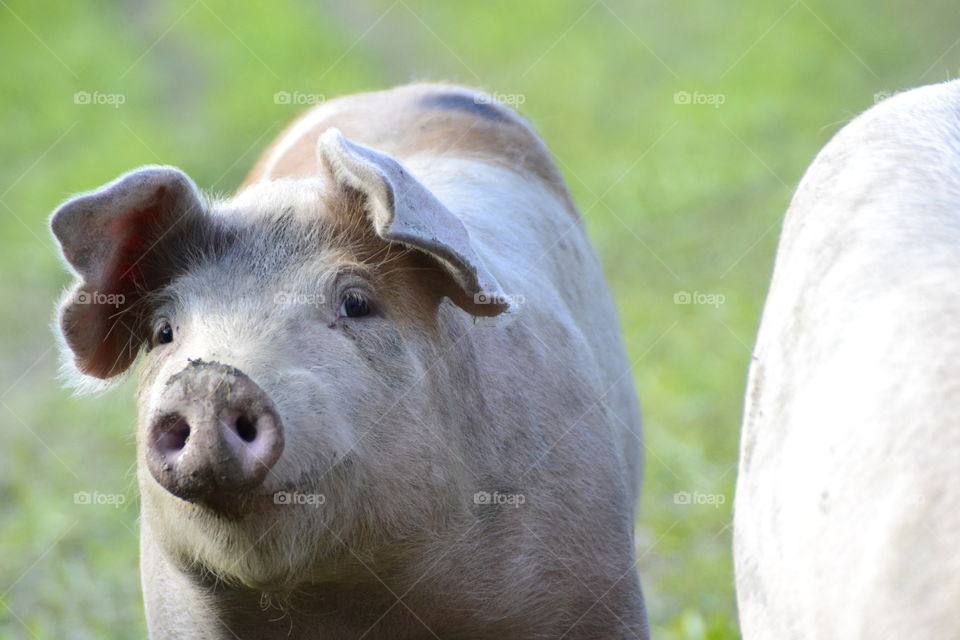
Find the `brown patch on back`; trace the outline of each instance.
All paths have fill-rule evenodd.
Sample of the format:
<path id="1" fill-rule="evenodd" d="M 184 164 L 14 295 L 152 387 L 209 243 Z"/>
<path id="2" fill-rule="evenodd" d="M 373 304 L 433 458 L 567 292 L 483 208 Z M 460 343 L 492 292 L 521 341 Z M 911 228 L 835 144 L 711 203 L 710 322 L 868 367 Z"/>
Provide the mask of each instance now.
<path id="1" fill-rule="evenodd" d="M 475 158 L 535 176 L 565 200 L 572 215 L 576 212 L 565 183 L 545 145 L 526 123 L 513 111 L 473 91 L 454 86 L 419 84 L 378 92 L 342 97 L 311 109 L 288 127 L 263 154 L 240 189 L 262 180 L 290 177 L 309 177 L 318 173 L 315 151 L 317 139 L 327 129 L 335 127 L 352 140 L 391 155 L 402 162 L 405 157 L 426 152 L 450 156 Z M 274 161 L 279 145 L 304 120 L 312 117 L 317 112 L 329 114 L 320 118 Z"/>

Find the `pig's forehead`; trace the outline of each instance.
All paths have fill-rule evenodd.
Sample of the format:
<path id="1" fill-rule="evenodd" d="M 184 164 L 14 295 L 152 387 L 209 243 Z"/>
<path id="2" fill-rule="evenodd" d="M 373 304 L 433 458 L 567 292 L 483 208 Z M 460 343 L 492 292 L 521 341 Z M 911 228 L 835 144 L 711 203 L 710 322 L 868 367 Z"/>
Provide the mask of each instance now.
<path id="1" fill-rule="evenodd" d="M 317 262 L 327 258 L 340 244 L 336 237 L 334 219 L 326 199 L 326 183 L 316 179 L 286 179 L 252 185 L 232 198 L 212 205 L 209 211 L 207 233 L 214 241 L 207 243 L 215 249 L 206 257 L 229 263 L 231 258 L 254 268 L 273 270 L 286 267 L 291 263 Z"/>
<path id="2" fill-rule="evenodd" d="M 213 224 L 203 232 L 206 238 L 193 246 L 182 247 L 186 261 L 176 277 L 166 286 L 161 298 L 185 301 L 189 300 L 259 298 L 272 291 L 283 289 L 298 290 L 303 287 L 318 286 L 338 273 L 346 265 L 354 262 L 330 238 L 328 227 L 319 223 L 308 224 L 287 216 L 249 221 L 242 224 L 225 226 Z"/>
<path id="3" fill-rule="evenodd" d="M 211 216 L 224 222 L 241 224 L 260 221 L 269 222 L 279 217 L 301 222 L 307 225 L 330 220 L 331 215 L 330 208 L 327 203 L 328 186 L 325 180 L 314 178 L 308 179 L 285 179 L 256 183 L 244 189 L 231 198 L 214 204 L 209 212 Z"/>
<path id="4" fill-rule="evenodd" d="M 239 287 L 267 285 L 278 279 L 320 278 L 350 258 L 323 197 L 323 183 L 305 181 L 279 181 L 249 188 L 232 199 L 212 204 L 206 217 L 195 222 L 195 227 L 180 236 L 180 241 L 174 246 L 157 248 L 174 252 L 165 263 L 178 265 L 178 275 L 169 285 L 177 294 L 202 293 L 213 287 L 225 287 L 239 293 Z"/>

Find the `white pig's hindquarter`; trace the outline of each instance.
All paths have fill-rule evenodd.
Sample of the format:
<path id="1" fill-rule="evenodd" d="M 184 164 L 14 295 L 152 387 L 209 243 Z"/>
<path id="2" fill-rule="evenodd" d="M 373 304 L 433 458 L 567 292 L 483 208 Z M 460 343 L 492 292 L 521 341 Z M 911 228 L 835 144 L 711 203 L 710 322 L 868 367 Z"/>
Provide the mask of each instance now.
<path id="1" fill-rule="evenodd" d="M 960 84 L 954 82 L 914 90 L 888 100 L 852 122 L 822 151 L 803 180 L 786 219 L 771 290 L 765 308 L 748 385 L 736 505 L 735 552 L 740 618 L 745 639 L 959 638 L 960 563 L 956 537 L 960 526 L 960 423 L 955 415 L 960 389 L 960 163 Z"/>

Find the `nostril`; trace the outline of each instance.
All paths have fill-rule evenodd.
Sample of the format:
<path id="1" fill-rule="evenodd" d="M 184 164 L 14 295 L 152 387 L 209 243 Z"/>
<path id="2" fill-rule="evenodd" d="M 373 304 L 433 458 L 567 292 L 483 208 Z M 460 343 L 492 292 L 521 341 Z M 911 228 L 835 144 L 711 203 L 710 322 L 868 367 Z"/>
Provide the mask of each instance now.
<path id="1" fill-rule="evenodd" d="M 176 416 L 170 420 L 170 426 L 162 431 L 158 436 L 156 441 L 156 445 L 159 452 L 165 456 L 175 454 L 184 448 L 190 435 L 190 427 L 184 417 Z"/>
<path id="2" fill-rule="evenodd" d="M 236 432 L 243 441 L 248 442 L 253 442 L 256 438 L 258 433 L 255 420 L 253 420 L 242 414 L 237 417 L 234 425 Z"/>

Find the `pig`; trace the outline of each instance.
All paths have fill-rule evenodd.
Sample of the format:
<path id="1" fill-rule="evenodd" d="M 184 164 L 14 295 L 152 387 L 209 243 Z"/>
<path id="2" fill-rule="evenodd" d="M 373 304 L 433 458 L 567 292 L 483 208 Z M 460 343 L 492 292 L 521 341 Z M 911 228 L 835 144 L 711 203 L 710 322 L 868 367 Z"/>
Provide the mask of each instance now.
<path id="1" fill-rule="evenodd" d="M 960 639 L 960 549 L 960 423 L 954 415 L 960 390 L 960 150 L 960 80 L 914 89 L 884 100 L 846 125 L 821 151 L 801 181 L 787 213 L 749 375 L 735 506 L 735 566 L 740 623 L 745 640 Z"/>
<path id="2" fill-rule="evenodd" d="M 412 639 L 417 638 L 648 638 L 648 623 L 635 559 L 634 512 L 640 489 L 642 437 L 639 408 L 614 304 L 576 206 L 548 150 L 526 121 L 485 94 L 457 86 L 418 84 L 322 102 L 302 115 L 267 149 L 236 194 L 222 201 L 209 198 L 176 167 L 145 166 L 65 203 L 52 214 L 51 228 L 77 281 L 61 302 L 57 323 L 67 373 L 81 389 L 98 388 L 122 377 L 139 360 L 137 474 L 141 505 L 141 577 L 150 638 Z"/>

